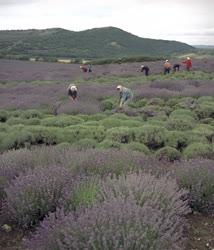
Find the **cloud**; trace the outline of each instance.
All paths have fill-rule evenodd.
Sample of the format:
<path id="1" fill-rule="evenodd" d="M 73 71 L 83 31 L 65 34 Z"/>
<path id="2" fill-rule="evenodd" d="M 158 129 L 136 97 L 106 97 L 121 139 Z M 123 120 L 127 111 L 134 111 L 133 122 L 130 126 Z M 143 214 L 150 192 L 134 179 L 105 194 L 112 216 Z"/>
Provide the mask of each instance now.
<path id="1" fill-rule="evenodd" d="M 0 0 L 0 6 L 3 5 L 1 6 L 13 5 L 17 5 L 30 4 L 35 2 L 39 2 L 39 0 Z"/>

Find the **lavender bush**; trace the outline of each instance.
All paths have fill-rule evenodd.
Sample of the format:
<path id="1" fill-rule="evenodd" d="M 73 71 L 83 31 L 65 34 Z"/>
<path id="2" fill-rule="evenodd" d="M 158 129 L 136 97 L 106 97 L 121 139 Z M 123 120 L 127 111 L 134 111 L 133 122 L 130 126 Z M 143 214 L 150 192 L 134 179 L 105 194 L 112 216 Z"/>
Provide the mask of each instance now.
<path id="1" fill-rule="evenodd" d="M 184 163 L 183 165 L 176 167 L 176 175 L 179 186 L 188 190 L 189 190 L 189 202 L 192 209 L 198 211 L 203 212 L 214 213 L 214 172 L 213 161 L 208 161 L 196 160 L 189 163 Z"/>
<path id="2" fill-rule="evenodd" d="M 171 184 L 166 188 L 165 180 L 160 181 L 150 176 L 145 176 L 144 180 L 148 179 L 141 186 L 145 185 L 146 189 L 141 196 L 139 192 L 140 188 L 136 187 L 140 182 L 134 183 L 136 178 L 131 177 L 123 181 L 119 180 L 119 185 L 115 179 L 112 190 L 116 191 L 116 198 L 113 192 L 107 194 L 108 198 L 103 201 L 103 203 L 95 205 L 92 207 L 76 213 L 70 213 L 66 215 L 61 211 L 51 215 L 43 221 L 38 229 L 26 243 L 27 249 L 38 250 L 54 249 L 58 250 L 69 249 L 119 249 L 124 250 L 133 249 L 152 250 L 163 249 L 167 250 L 176 249 L 184 249 L 184 234 L 185 220 L 183 217 L 188 211 L 186 203 L 180 200 L 181 196 L 185 193 L 181 191 L 171 190 L 167 188 L 175 188 L 175 185 Z M 162 196 L 166 198 L 169 203 L 165 202 Z M 122 183 L 126 182 L 124 190 Z M 167 194 L 161 193 L 167 189 Z M 138 199 L 140 196 L 148 199 Z M 155 190 L 153 191 L 152 185 L 155 185 Z M 122 188 L 118 193 L 118 187 Z M 153 192 L 148 194 L 148 190 Z"/>
<path id="3" fill-rule="evenodd" d="M 134 197 L 138 205 L 142 206 L 146 203 L 149 204 L 151 203 L 153 207 L 155 206 L 159 209 L 164 211 L 166 214 L 173 211 L 175 212 L 176 215 L 180 215 L 184 214 L 188 211 L 187 206 L 187 202 L 185 201 L 187 196 L 187 192 L 179 188 L 175 181 L 168 176 L 157 178 L 152 175 L 140 172 L 139 174 L 134 173 L 126 176 L 122 175 L 117 178 L 107 178 L 103 183 L 101 190 L 100 199 L 105 200 L 112 197 L 124 197 L 125 200 L 129 196 Z M 177 212 L 173 210 L 176 208 L 179 208 Z"/>
<path id="4" fill-rule="evenodd" d="M 3 208 L 9 219 L 16 223 L 20 226 L 25 228 L 33 225 L 43 218 L 46 215 L 50 212 L 54 212 L 56 208 L 65 191 L 66 187 L 72 188 L 73 179 L 70 172 L 67 168 L 63 167 L 52 166 L 50 167 L 37 168 L 33 170 L 30 170 L 24 174 L 22 174 L 10 183 L 10 185 L 5 189 L 6 197 L 6 201 Z"/>

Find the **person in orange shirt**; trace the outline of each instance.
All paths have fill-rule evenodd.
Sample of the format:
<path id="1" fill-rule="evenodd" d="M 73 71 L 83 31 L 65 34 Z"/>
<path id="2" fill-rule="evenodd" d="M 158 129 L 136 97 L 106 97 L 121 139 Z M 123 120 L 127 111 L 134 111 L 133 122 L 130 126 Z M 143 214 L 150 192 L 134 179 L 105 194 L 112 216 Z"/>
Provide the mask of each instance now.
<path id="1" fill-rule="evenodd" d="M 168 74 L 167 73 L 169 74 L 171 69 L 171 65 L 167 59 L 164 64 L 164 74 Z"/>

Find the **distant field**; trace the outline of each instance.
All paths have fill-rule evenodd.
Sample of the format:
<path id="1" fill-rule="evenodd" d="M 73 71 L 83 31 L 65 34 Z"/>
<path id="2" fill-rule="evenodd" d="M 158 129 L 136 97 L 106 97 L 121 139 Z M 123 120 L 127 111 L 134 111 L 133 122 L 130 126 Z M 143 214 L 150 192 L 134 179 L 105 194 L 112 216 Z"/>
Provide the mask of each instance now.
<path id="1" fill-rule="evenodd" d="M 56 63 L 34 62 L 22 61 L 10 60 L 6 60 L 0 59 L 0 81 L 22 81 L 45 80 L 63 80 L 61 81 L 69 80 L 73 80 L 79 77 L 83 77 L 83 75 L 80 71 L 78 64 L 64 64 Z M 127 63 L 121 64 L 97 65 L 93 67 L 93 73 L 90 75 L 94 76 L 125 75 L 142 75 L 139 71 L 140 65 L 144 64 L 150 66 L 152 74 L 157 74 L 163 71 L 163 61 L 158 61 L 156 62 Z M 193 61 L 194 70 L 198 70 L 206 72 L 213 72 L 214 66 L 214 60 L 208 59 L 204 59 L 198 60 L 198 59 Z M 84 76 L 86 78 L 92 77 L 86 73 Z M 172 64 L 180 60 L 172 60 Z"/>

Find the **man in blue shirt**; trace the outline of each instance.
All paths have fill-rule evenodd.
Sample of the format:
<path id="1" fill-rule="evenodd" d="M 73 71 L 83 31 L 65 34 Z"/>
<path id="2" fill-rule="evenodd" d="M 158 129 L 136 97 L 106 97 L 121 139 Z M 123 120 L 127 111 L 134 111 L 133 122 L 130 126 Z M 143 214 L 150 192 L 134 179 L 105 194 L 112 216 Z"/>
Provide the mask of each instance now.
<path id="1" fill-rule="evenodd" d="M 127 88 L 120 85 L 119 86 L 118 84 L 117 89 L 120 93 L 119 106 L 119 108 L 123 108 L 133 97 L 133 94 L 131 90 Z"/>

